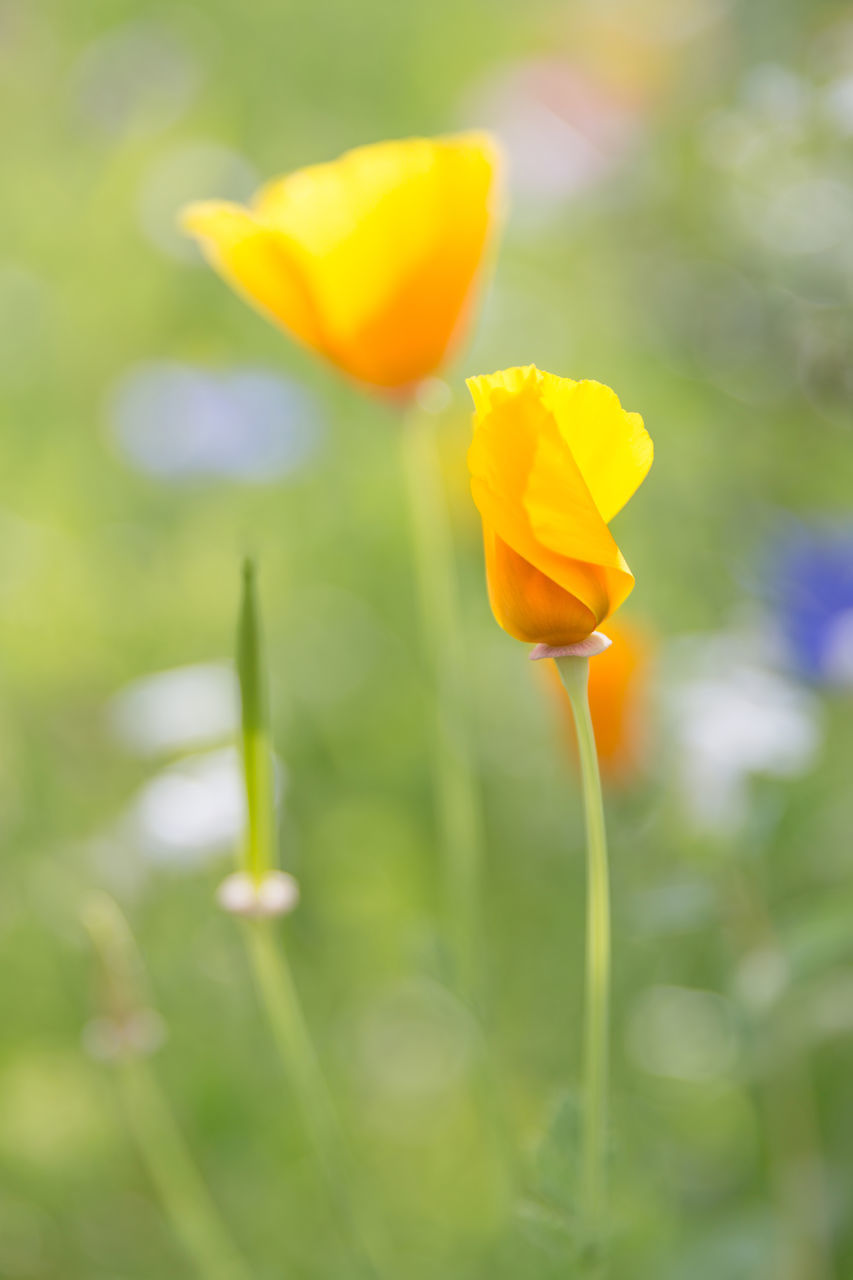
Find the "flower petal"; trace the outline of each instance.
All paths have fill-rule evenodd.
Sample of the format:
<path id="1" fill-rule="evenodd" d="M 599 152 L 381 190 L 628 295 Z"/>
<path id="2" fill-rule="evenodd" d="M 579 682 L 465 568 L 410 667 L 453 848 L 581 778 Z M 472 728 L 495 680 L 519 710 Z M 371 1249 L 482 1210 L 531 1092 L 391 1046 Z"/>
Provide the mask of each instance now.
<path id="1" fill-rule="evenodd" d="M 527 561 L 496 535 L 484 521 L 484 543 L 488 589 L 492 610 L 500 626 L 515 638 L 528 643 L 542 643 L 550 645 L 571 644 L 589 635 L 596 625 L 597 618 L 584 604 Z"/>
<path id="2" fill-rule="evenodd" d="M 517 394 L 526 386 L 535 385 L 543 403 L 553 414 L 602 519 L 608 523 L 628 501 L 647 474 L 653 460 L 653 444 L 640 415 L 623 409 L 616 393 L 609 387 L 593 380 L 575 381 L 544 372 L 531 365 L 508 369 L 492 375 L 468 379 L 479 420 L 484 417 L 496 399 Z"/>
<path id="3" fill-rule="evenodd" d="M 474 499 L 486 527 L 535 568 L 588 609 L 595 625 L 621 604 L 633 587 L 633 578 L 592 497 L 554 415 L 542 400 L 538 370 L 512 370 L 494 379 L 473 379 L 472 391 L 477 409 L 474 437 L 468 455 Z"/>
<path id="4" fill-rule="evenodd" d="M 332 163 L 307 168 L 272 183 L 260 193 L 254 209 L 255 218 L 298 245 L 333 358 L 352 375 L 375 385 L 401 386 L 418 380 L 438 369 L 461 323 L 493 220 L 497 151 L 488 135 L 472 134 L 435 140 L 421 139 L 383 143 L 354 150 Z"/>
<path id="5" fill-rule="evenodd" d="M 639 414 L 625 411 L 614 391 L 602 383 L 592 380 L 574 381 L 547 373 L 540 373 L 543 401 L 552 411 L 602 518 L 608 523 L 628 501 L 648 473 L 653 460 L 653 443 Z"/>
<path id="6" fill-rule="evenodd" d="M 244 208 L 227 202 L 209 201 L 192 204 L 183 211 L 181 221 L 184 228 L 198 239 L 207 258 L 218 272 L 252 304 L 303 342 L 315 349 L 328 353 L 328 343 L 299 258 L 299 250 L 284 234 L 265 225 Z"/>

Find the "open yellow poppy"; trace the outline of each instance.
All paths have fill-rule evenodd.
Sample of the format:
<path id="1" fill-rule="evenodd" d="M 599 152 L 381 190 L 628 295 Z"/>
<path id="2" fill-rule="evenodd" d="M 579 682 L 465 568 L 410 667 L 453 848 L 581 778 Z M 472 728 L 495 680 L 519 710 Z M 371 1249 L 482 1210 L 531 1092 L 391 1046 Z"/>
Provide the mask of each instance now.
<path id="1" fill-rule="evenodd" d="M 497 621 L 509 634 L 522 641 L 553 646 L 574 645 L 585 638 L 627 598 L 635 581 L 607 525 L 639 486 L 652 464 L 653 447 L 640 415 L 624 411 L 614 391 L 599 382 L 564 379 L 529 366 L 468 379 L 475 406 L 473 439 L 468 456 L 474 501 L 482 517 L 490 601 Z"/>
<path id="2" fill-rule="evenodd" d="M 474 284 L 495 219 L 497 147 L 489 135 L 474 133 L 442 138 L 384 142 L 350 151 L 337 160 L 298 171 L 264 186 L 249 208 L 221 201 L 196 202 L 183 210 L 182 225 L 197 238 L 215 269 L 265 315 L 351 377 L 371 387 L 402 393 L 439 369 L 446 360 L 469 309 Z"/>

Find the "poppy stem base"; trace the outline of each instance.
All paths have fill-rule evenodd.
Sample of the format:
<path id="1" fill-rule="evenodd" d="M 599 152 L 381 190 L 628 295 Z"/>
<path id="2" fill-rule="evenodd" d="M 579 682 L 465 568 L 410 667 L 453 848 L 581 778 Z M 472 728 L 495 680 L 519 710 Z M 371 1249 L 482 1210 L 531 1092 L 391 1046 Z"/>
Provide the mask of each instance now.
<path id="1" fill-rule="evenodd" d="M 603 802 L 598 759 L 588 697 L 589 658 L 585 656 L 564 656 L 556 658 L 556 665 L 571 702 L 577 733 L 585 816 L 587 851 L 586 965 L 584 1029 L 584 1097 L 581 1162 L 581 1192 L 587 1274 L 603 1277 L 606 1236 L 606 1171 L 611 943 L 609 872 Z"/>
<path id="2" fill-rule="evenodd" d="M 588 658 L 596 656 L 607 650 L 612 644 L 612 640 L 601 632 L 594 631 L 582 640 L 573 644 L 561 646 L 553 646 L 545 644 L 536 644 L 529 655 L 531 661 L 547 659 L 576 658 Z"/>

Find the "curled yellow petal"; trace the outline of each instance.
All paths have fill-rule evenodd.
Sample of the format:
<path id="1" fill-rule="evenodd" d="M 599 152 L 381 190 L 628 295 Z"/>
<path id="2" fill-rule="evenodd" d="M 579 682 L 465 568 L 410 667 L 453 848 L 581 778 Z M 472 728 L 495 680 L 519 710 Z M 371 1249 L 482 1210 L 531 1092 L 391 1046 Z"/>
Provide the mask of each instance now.
<path id="1" fill-rule="evenodd" d="M 299 339 L 323 354 L 347 374 L 371 386 L 398 389 L 414 384 L 440 369 L 465 318 L 495 218 L 498 157 L 495 142 L 486 134 L 466 134 L 440 139 L 413 139 L 358 148 L 330 163 L 310 167 L 274 181 L 261 190 L 249 211 L 221 205 L 192 206 L 183 224 L 205 244 L 212 264 L 233 284 Z"/>
<path id="2" fill-rule="evenodd" d="M 521 641 L 556 646 L 575 642 L 590 634 L 596 627 L 596 615 L 576 597 L 520 555 L 490 529 L 484 521 L 484 548 L 490 602 L 496 619 L 503 629 Z"/>
<path id="3" fill-rule="evenodd" d="M 643 478 L 651 461 L 651 443 L 637 414 L 624 413 L 614 392 L 600 384 L 555 378 L 532 367 L 511 369 L 468 381 L 475 404 L 474 435 L 468 455 L 473 497 L 483 521 L 490 598 L 498 623 L 518 639 L 555 645 L 575 643 L 586 636 L 624 601 L 635 582 L 606 524 L 611 515 L 621 507 Z"/>
<path id="4" fill-rule="evenodd" d="M 196 237 L 209 261 L 234 288 L 266 315 L 290 331 L 304 343 L 322 351 L 325 344 L 321 322 L 300 260 L 298 247 L 282 233 L 261 223 L 246 208 L 226 202 L 208 201 L 192 204 L 182 211 L 181 222 L 183 228 Z"/>
<path id="5" fill-rule="evenodd" d="M 534 386 L 543 405 L 553 415 L 602 518 L 609 523 L 634 493 L 650 469 L 653 459 L 653 444 L 640 415 L 623 409 L 615 392 L 605 384 L 592 380 L 575 381 L 538 370 L 534 365 L 508 369 L 494 374 L 468 379 L 468 385 L 475 403 L 476 421 L 486 414 L 495 397 L 518 395 L 524 386 Z"/>

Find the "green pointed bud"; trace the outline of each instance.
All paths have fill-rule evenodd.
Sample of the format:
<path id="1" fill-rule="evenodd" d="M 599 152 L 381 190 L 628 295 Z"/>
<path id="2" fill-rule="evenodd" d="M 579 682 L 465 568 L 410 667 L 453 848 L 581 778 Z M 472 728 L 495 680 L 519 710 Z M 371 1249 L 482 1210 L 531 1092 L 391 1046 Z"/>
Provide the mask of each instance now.
<path id="1" fill-rule="evenodd" d="M 243 563 L 242 590 L 237 639 L 237 668 L 240 686 L 242 717 L 242 750 L 247 809 L 247 825 L 241 866 L 256 881 L 260 881 L 273 865 L 275 844 L 275 811 L 273 759 L 270 739 L 265 678 L 263 665 L 255 566 L 252 560 L 247 558 Z"/>

